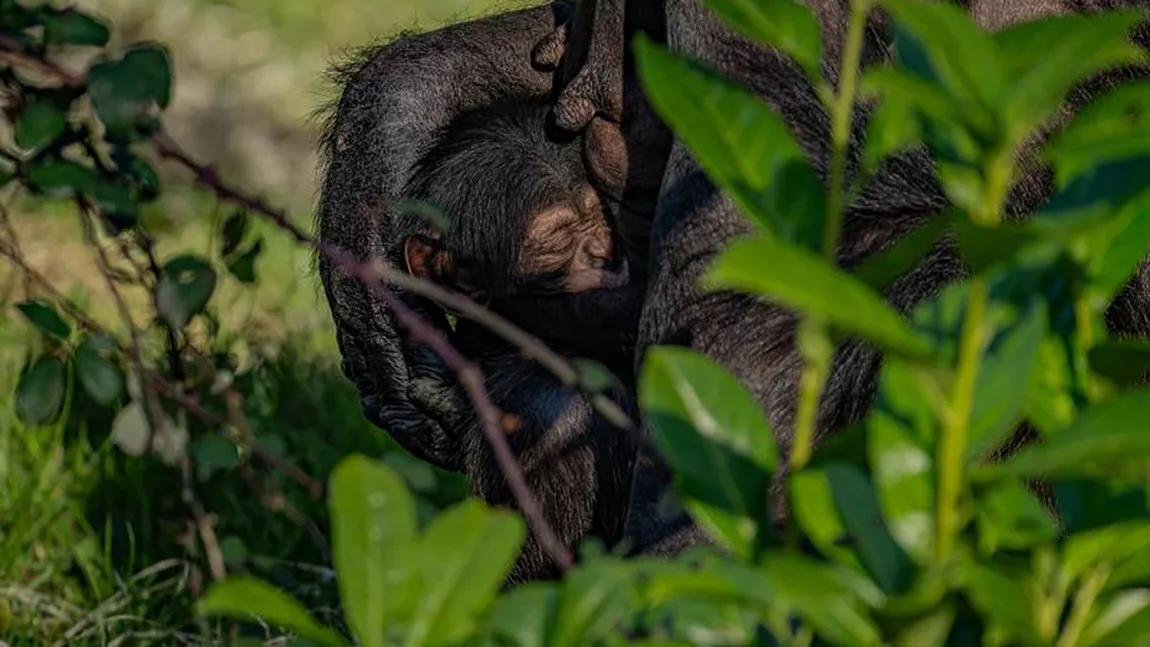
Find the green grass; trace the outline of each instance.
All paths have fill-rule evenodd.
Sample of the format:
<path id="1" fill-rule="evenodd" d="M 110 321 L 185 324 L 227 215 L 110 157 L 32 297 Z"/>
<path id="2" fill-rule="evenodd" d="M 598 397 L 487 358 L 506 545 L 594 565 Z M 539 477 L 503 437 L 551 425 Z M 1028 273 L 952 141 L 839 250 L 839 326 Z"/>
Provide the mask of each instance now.
<path id="1" fill-rule="evenodd" d="M 0 261 L 0 641 L 11 647 L 60 644 L 75 646 L 215 644 L 213 628 L 197 624 L 191 611 L 194 593 L 206 585 L 181 541 L 186 531 L 178 472 L 155 460 L 128 459 L 110 442 L 111 417 L 78 395 L 70 399 L 68 415 L 47 428 L 26 428 L 16 419 L 13 393 L 22 367 L 43 343 L 11 306 L 27 296 L 21 278 Z M 313 110 L 331 96 L 320 77 L 323 68 L 345 48 L 385 38 L 399 28 L 429 27 L 499 7 L 530 4 L 479 0 L 351 0 L 335 3 L 300 0 L 84 0 L 80 4 L 108 16 L 126 39 L 156 38 L 173 46 L 178 85 L 169 124 L 174 134 L 219 136 L 183 138 L 203 160 L 217 162 L 237 181 L 289 207 L 299 222 L 307 225 L 315 192 Z M 271 227 L 257 222 L 251 234 L 265 240 L 254 289 L 225 277 L 210 306 L 222 323 L 217 345 L 237 354 L 246 373 L 244 412 L 259 442 L 316 479 L 324 480 L 338 459 L 354 451 L 381 457 L 399 470 L 418 494 L 424 516 L 464 495 L 462 481 L 415 462 L 362 417 L 356 390 L 342 377 L 328 310 L 308 254 Z M 255 476 L 283 497 L 258 495 L 249 476 L 225 471 L 195 484 L 197 497 L 212 516 L 230 571 L 252 571 L 289 589 L 322 617 L 330 616 L 334 596 L 326 576 L 326 507 L 280 473 L 262 468 Z M 60 289 L 112 330 L 124 331 L 89 250 L 82 244 L 76 214 L 65 204 L 18 204 L 13 218 L 25 255 Z M 218 221 L 232 212 L 202 193 L 183 189 L 189 178 L 178 171 L 165 176 L 167 199 L 148 211 L 149 227 L 160 233 L 160 257 L 186 252 L 208 253 Z M 263 44 L 260 56 L 247 64 L 255 78 L 287 78 L 280 86 L 255 87 L 213 49 L 218 43 Z M 145 323 L 150 295 L 130 289 L 126 294 L 139 323 Z M 233 147 L 213 147 L 216 141 L 239 142 Z"/>

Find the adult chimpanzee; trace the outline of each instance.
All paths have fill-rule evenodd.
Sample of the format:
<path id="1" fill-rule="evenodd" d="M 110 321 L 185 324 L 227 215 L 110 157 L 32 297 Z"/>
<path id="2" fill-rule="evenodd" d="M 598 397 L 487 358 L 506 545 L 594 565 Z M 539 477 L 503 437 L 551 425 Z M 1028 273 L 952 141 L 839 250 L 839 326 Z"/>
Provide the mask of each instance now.
<path id="1" fill-rule="evenodd" d="M 465 293 L 535 335 L 557 352 L 599 360 L 629 379 L 643 288 L 642 271 L 632 272 L 622 244 L 611 227 L 606 207 L 587 180 L 581 138 L 547 138 L 550 105 L 542 101 L 513 100 L 466 112 L 454 120 L 418 164 L 402 196 L 436 205 L 450 221 L 446 232 L 437 232 L 415 214 L 399 218 L 394 261 L 413 274 Z M 452 335 L 454 346 L 480 363 L 493 404 L 516 417 L 517 424 L 507 439 L 547 520 L 570 551 L 591 536 L 610 546 L 621 539 L 635 454 L 633 439 L 594 412 L 586 395 L 564 386 L 517 348 L 470 321 L 461 318 Z M 475 494 L 491 504 L 511 506 L 515 503 L 472 408 L 463 405 L 457 425 L 459 460 Z M 511 573 L 511 581 L 538 579 L 559 574 L 532 533 Z M 615 395 L 632 409 L 629 386 L 619 387 Z"/>
<path id="2" fill-rule="evenodd" d="M 641 323 L 638 359 L 653 344 L 685 344 L 720 361 L 747 385 L 768 413 L 785 452 L 790 444 L 801 360 L 794 343 L 795 319 L 782 309 L 740 294 L 704 292 L 698 279 L 729 240 L 752 231 L 731 200 L 719 192 L 680 143 L 676 141 L 667 162 L 653 227 L 650 286 Z M 661 144 L 661 135 L 644 101 L 627 101 L 637 86 L 622 44 L 636 29 L 665 33 L 669 47 L 707 64 L 729 78 L 748 86 L 774 107 L 792 128 L 817 172 L 824 173 L 829 159 L 829 119 L 813 88 L 787 59 L 738 36 L 697 0 L 584 0 L 570 31 L 573 41 L 595 43 L 593 51 L 576 53 L 576 62 L 566 64 L 564 77 L 571 79 L 561 92 L 555 112 L 559 124 L 574 130 L 590 125 L 590 133 L 614 133 L 608 137 L 587 137 L 590 147 L 626 147 L 642 160 Z M 887 161 L 848 212 L 838 256 L 840 263 L 850 268 L 942 211 L 947 201 L 935 179 L 931 160 L 920 149 Z M 627 536 L 648 553 L 673 552 L 702 538 L 681 513 L 672 518 L 661 517 L 659 500 L 670 478 L 655 456 L 641 456 Z M 837 353 L 818 413 L 817 430 L 822 435 L 862 417 L 873 396 L 880 355 L 860 343 L 847 343 Z M 968 8 L 981 25 L 994 29 L 1052 14 L 1146 4 L 1140 0 L 976 0 Z M 916 268 L 891 285 L 885 296 L 904 312 L 965 273 L 955 251 L 941 244 Z M 1150 334 L 1150 293 L 1142 288 L 1150 274 L 1144 267 L 1133 288 L 1126 290 L 1108 312 L 1108 323 L 1113 330 L 1136 334 Z M 826 52 L 823 71 L 834 80 L 850 7 L 847 0 L 806 0 L 822 23 Z M 1038 168 L 1025 175 L 1014 188 L 1007 211 L 1014 215 L 1029 213 L 1052 193 L 1049 174 Z M 876 11 L 871 13 L 864 44 L 864 63 L 889 57 L 891 44 L 886 16 Z M 1068 108 L 1081 107 L 1101 90 L 1143 73 L 1125 69 L 1076 90 Z M 537 58 L 557 62 L 557 38 L 552 34 L 537 48 Z M 866 108 L 859 108 L 853 123 L 852 145 L 859 145 L 866 120 Z M 619 19 L 620 10 L 638 19 Z"/>

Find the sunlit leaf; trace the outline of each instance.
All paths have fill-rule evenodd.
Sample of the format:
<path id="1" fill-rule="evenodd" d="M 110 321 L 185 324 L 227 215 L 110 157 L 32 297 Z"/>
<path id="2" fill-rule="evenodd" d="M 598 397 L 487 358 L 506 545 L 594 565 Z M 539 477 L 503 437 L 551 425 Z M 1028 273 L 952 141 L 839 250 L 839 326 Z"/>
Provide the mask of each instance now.
<path id="1" fill-rule="evenodd" d="M 976 518 L 978 524 L 979 544 L 987 553 L 1003 549 L 1020 550 L 1039 544 L 1053 541 L 1059 532 L 1050 513 L 1038 502 L 1027 488 L 1020 483 L 1004 483 L 993 488 L 978 498 Z"/>
<path id="2" fill-rule="evenodd" d="M 262 581 L 246 575 L 234 575 L 223 581 L 215 584 L 195 603 L 198 616 L 220 616 L 249 621 L 257 618 L 271 625 L 289 630 L 324 647 L 344 647 L 349 644 L 333 631 L 319 624 L 303 605 L 284 592 Z"/>
<path id="3" fill-rule="evenodd" d="M 864 602 L 880 605 L 884 598 L 881 592 L 864 579 L 838 567 L 813 561 L 800 556 L 779 553 L 764 562 L 763 569 L 770 587 L 824 638 L 832 644 L 848 647 L 859 647 L 883 644 L 879 632 L 865 609 Z"/>
<path id="4" fill-rule="evenodd" d="M 506 594 L 499 596 L 493 607 L 489 623 L 490 631 L 509 643 L 513 647 L 552 647 L 548 638 L 558 603 L 559 597 L 558 586 L 552 583 L 531 583 L 517 587 Z"/>
<path id="5" fill-rule="evenodd" d="M 619 622 L 630 610 L 627 596 L 629 587 L 628 572 L 622 565 L 611 561 L 590 563 L 569 575 L 563 582 L 559 604 L 556 610 L 554 630 L 549 639 L 548 647 L 578 647 L 582 645 L 596 644 L 608 636 Z"/>
<path id="6" fill-rule="evenodd" d="M 811 81 L 816 81 L 821 78 L 820 69 L 822 54 L 822 34 L 819 22 L 810 8 L 792 0 L 705 0 L 704 4 L 725 21 L 730 27 L 761 44 L 775 48 L 793 59 L 803 70 Z"/>
<path id="7" fill-rule="evenodd" d="M 1042 641 L 1034 623 L 1032 610 L 1034 604 L 1027 584 L 1028 574 L 993 564 L 968 560 L 962 565 L 961 584 L 974 606 L 986 617 L 990 624 L 1014 637 L 1019 645 L 1042 645 L 1047 643 Z"/>

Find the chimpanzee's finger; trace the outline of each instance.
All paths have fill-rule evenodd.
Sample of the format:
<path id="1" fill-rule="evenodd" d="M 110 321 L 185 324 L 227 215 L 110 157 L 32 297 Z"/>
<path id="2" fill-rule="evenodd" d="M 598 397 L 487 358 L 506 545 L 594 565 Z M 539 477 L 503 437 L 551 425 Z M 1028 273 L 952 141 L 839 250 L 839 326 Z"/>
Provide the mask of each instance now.
<path id="1" fill-rule="evenodd" d="M 562 61 L 565 52 L 569 30 L 569 23 L 564 23 L 557 27 L 534 46 L 531 53 L 532 64 L 536 67 L 545 70 L 555 70 Z"/>

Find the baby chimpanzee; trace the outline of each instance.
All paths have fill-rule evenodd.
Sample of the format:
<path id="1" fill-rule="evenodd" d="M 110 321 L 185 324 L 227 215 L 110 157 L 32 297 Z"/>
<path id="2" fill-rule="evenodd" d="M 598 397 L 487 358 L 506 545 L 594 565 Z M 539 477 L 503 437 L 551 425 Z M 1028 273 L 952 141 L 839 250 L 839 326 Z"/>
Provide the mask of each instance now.
<path id="1" fill-rule="evenodd" d="M 641 264 L 631 261 L 612 226 L 614 218 L 589 182 L 582 158 L 583 144 L 570 136 L 560 142 L 548 137 L 548 105 L 519 100 L 467 113 L 456 119 L 417 167 L 403 195 L 438 207 L 451 223 L 442 234 L 412 217 L 400 222 L 400 258 L 411 275 L 424 277 L 475 298 L 565 355 L 598 360 L 623 377 L 632 374 L 633 346 L 642 298 Z M 634 448 L 628 436 L 594 414 L 585 396 L 562 385 L 541 367 L 474 323 L 460 319 L 452 341 L 483 368 L 494 403 L 519 421 L 508 440 L 548 521 L 571 550 L 587 537 L 595 537 L 609 546 L 620 540 L 628 499 Z M 475 493 L 491 504 L 513 506 L 513 500 L 473 413 L 467 412 L 458 430 L 462 463 Z M 510 579 L 516 582 L 558 574 L 534 537 L 530 535 Z M 614 394 L 634 414 L 632 387 L 622 384 Z"/>

